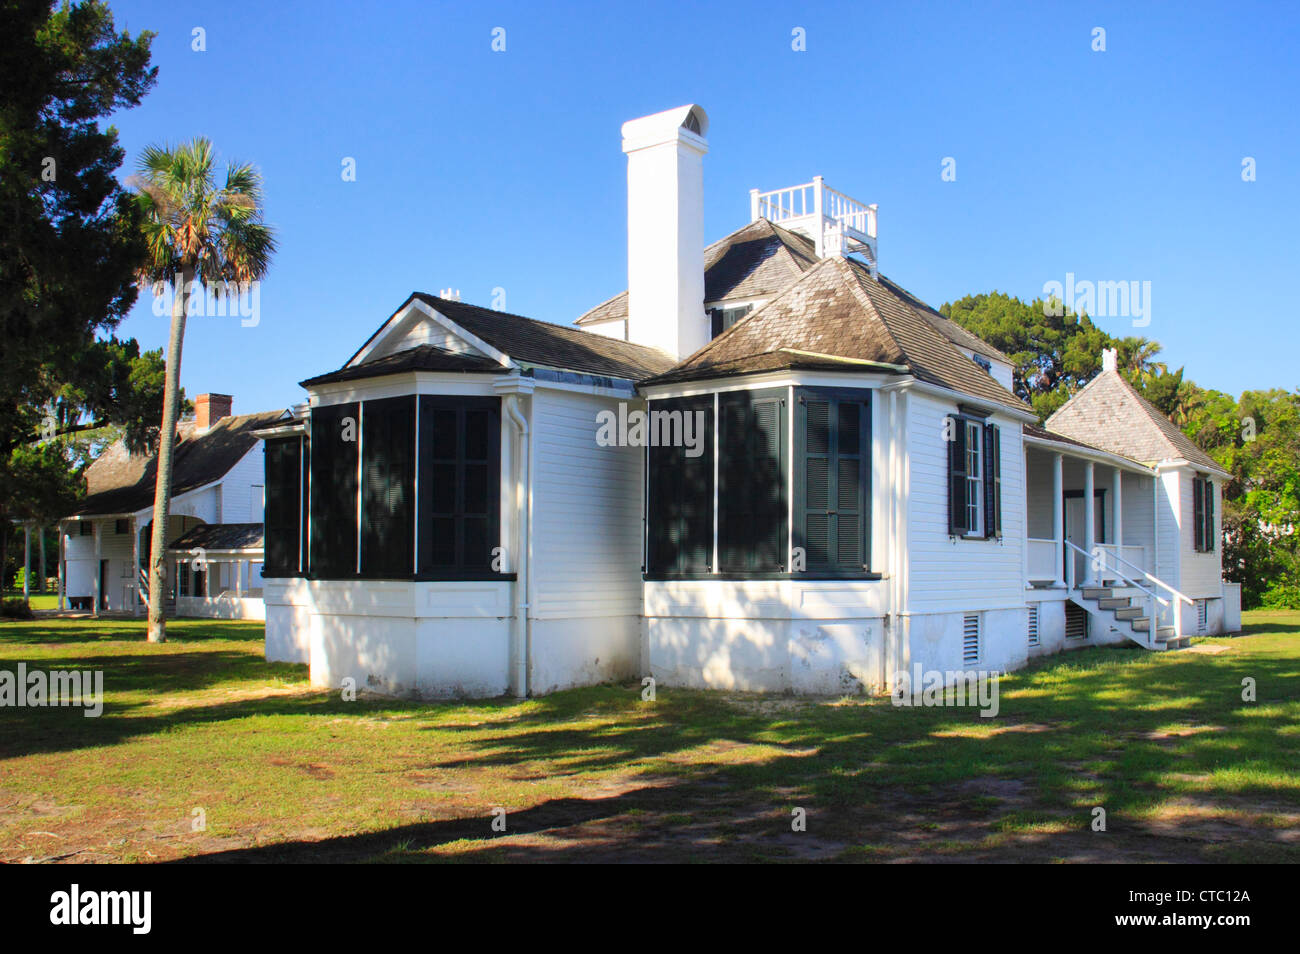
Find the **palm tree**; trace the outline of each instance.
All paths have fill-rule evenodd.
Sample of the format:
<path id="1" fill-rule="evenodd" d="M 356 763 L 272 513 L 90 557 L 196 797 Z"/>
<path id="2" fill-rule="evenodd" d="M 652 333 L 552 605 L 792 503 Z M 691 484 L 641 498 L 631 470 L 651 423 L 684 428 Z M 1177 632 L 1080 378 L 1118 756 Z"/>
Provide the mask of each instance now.
<path id="1" fill-rule="evenodd" d="M 148 254 L 137 278 L 160 295 L 169 282 L 174 282 L 169 343 L 166 357 L 163 414 L 159 443 L 148 583 L 148 638 L 152 643 L 165 641 L 164 599 L 166 531 L 170 506 L 173 457 L 180 396 L 179 381 L 188 296 L 193 288 L 259 281 L 265 274 L 276 245 L 272 230 L 262 220 L 262 178 L 251 164 L 229 163 L 222 188 L 216 186 L 216 153 L 209 139 L 199 138 L 173 147 L 150 146 L 140 155 L 139 174 L 128 180 L 143 215 Z"/>

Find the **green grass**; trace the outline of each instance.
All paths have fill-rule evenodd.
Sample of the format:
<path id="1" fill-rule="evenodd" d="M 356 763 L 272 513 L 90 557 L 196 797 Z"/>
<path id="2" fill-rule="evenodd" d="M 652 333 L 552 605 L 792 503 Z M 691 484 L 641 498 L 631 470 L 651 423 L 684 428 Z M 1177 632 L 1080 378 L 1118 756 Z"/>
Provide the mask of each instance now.
<path id="1" fill-rule="evenodd" d="M 34 610 L 57 610 L 58 602 L 57 593 L 43 593 L 32 592 L 28 600 L 29 606 Z M 4 592 L 4 599 L 22 599 L 22 590 Z"/>
<path id="2" fill-rule="evenodd" d="M 0 860 L 145 861 L 189 858 L 275 860 L 638 860 L 1300 861 L 1300 613 L 1247 613 L 1247 636 L 1197 641 L 1226 651 L 1153 654 L 1139 649 L 1093 649 L 1050 657 L 1002 680 L 999 717 L 984 720 L 972 709 L 901 709 L 885 698 L 816 700 L 660 689 L 656 703 L 640 702 L 640 684 L 572 690 L 537 699 L 424 704 L 367 697 L 353 703 L 308 686 L 305 666 L 265 663 L 259 623 L 172 621 L 166 645 L 148 645 L 137 620 L 0 622 L 0 667 L 103 670 L 106 710 L 95 720 L 74 709 L 0 708 Z M 791 831 L 792 809 L 806 811 L 807 831 Z M 506 809 L 506 833 L 492 831 L 494 808 Z M 1091 830 L 1095 807 L 1105 808 L 1107 831 Z M 1256 681 L 1257 702 L 1241 700 L 1245 678 Z"/>

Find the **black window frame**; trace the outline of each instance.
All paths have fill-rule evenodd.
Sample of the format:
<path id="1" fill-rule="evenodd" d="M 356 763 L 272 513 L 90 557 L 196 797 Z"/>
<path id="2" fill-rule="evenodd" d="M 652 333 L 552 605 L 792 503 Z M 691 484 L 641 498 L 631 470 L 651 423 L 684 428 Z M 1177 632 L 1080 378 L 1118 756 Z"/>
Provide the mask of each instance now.
<path id="1" fill-rule="evenodd" d="M 721 392 L 717 402 L 718 457 L 717 466 L 717 558 L 719 575 L 784 573 L 789 567 L 789 477 L 788 388 L 771 389 Z M 775 476 L 758 459 L 774 441 L 776 447 Z M 775 416 L 766 426 L 759 416 L 762 410 Z M 734 429 L 738 424 L 745 429 L 738 439 Z"/>
<path id="2" fill-rule="evenodd" d="M 358 466 L 360 458 L 361 422 L 360 401 L 313 407 L 311 411 L 311 430 L 308 573 L 309 578 L 341 580 L 358 578 L 357 553 L 359 527 Z M 347 417 L 352 419 L 353 440 L 345 440 Z"/>
<path id="3" fill-rule="evenodd" d="M 789 574 L 795 579 L 880 579 L 880 574 L 872 571 L 873 485 L 872 390 L 819 387 L 796 387 L 793 392 L 794 406 L 794 438 L 791 458 L 795 521 L 792 534 L 792 547 L 803 548 L 805 568 Z M 808 418 L 809 400 L 827 403 L 828 442 L 825 454 L 814 450 L 810 456 L 826 458 L 826 506 L 809 506 L 809 475 Z M 859 526 L 856 534 L 859 560 L 851 561 L 840 559 L 840 519 L 845 497 L 841 496 L 842 464 L 846 457 L 858 461 L 857 511 Z M 826 555 L 836 550 L 836 560 L 813 561 L 813 548 L 809 546 L 808 517 L 821 515 L 823 509 L 827 518 Z M 857 454 L 844 454 L 840 407 L 846 404 L 858 405 Z"/>
<path id="4" fill-rule="evenodd" d="M 966 411 L 950 414 L 952 435 L 948 442 L 948 532 L 951 537 L 961 540 L 999 540 L 1003 537 L 1001 469 L 1002 460 L 1000 426 L 984 416 Z M 967 491 L 969 476 L 967 464 L 968 428 L 971 424 L 978 427 L 980 436 L 981 529 L 979 533 L 970 533 L 967 513 L 969 502 Z"/>
<path id="5" fill-rule="evenodd" d="M 1216 550 L 1215 511 L 1214 486 L 1212 477 L 1197 473 L 1193 478 L 1193 541 L 1195 552 L 1212 553 Z"/>
<path id="6" fill-rule="evenodd" d="M 715 394 L 646 401 L 646 485 L 645 550 L 643 572 L 647 579 L 707 578 L 713 576 L 715 501 L 715 435 L 716 425 Z M 652 414 L 663 411 L 679 411 L 684 415 L 704 411 L 703 450 L 697 457 L 690 457 L 685 446 L 649 446 Z"/>
<path id="7" fill-rule="evenodd" d="M 416 569 L 410 578 L 418 581 L 475 580 L 514 580 L 516 574 L 492 569 L 494 550 L 501 546 L 501 509 L 500 502 L 502 409 L 500 397 L 421 394 L 418 398 L 416 524 Z M 433 511 L 433 497 L 437 488 L 431 469 L 439 464 L 455 466 L 454 510 Z M 455 537 L 453 541 L 454 559 L 449 563 L 434 563 L 432 545 L 434 520 L 453 521 Z M 435 457 L 436 424 L 439 415 L 451 411 L 455 417 L 455 453 L 451 456 Z M 485 509 L 468 512 L 464 508 L 468 486 L 466 475 L 471 466 L 485 468 L 487 482 L 483 490 Z M 483 538 L 487 545 L 483 562 L 472 561 L 466 542 L 469 520 L 485 520 Z M 472 413 L 485 413 L 484 455 L 469 456 L 468 416 Z"/>
<path id="8" fill-rule="evenodd" d="M 263 578 L 289 578 L 302 576 L 305 569 L 306 471 L 308 464 L 307 439 L 305 433 L 268 438 L 264 442 L 264 483 L 265 503 L 263 519 L 264 557 L 262 574 Z M 280 538 L 284 538 L 283 550 L 284 562 L 280 561 Z"/>
<path id="9" fill-rule="evenodd" d="M 416 489 L 417 396 L 413 394 L 389 398 L 369 399 L 362 402 L 360 423 L 361 435 L 360 576 L 367 579 L 408 579 L 415 573 Z"/>

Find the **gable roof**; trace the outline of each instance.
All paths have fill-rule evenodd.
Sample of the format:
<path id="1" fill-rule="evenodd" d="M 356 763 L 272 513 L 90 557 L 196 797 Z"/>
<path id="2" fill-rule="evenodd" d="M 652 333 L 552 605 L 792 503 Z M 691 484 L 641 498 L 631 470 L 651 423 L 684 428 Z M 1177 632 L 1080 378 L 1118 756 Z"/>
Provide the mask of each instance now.
<path id="1" fill-rule="evenodd" d="M 491 358 L 470 354 L 450 352 L 431 345 L 418 346 L 301 381 L 299 386 L 310 387 L 321 384 L 378 377 L 415 371 L 446 371 L 470 373 L 500 373 L 504 370 L 501 364 Z"/>
<path id="2" fill-rule="evenodd" d="M 218 481 L 259 442 L 253 431 L 272 425 L 286 415 L 284 409 L 222 418 L 203 434 L 197 434 L 193 421 L 179 423 L 173 467 L 172 498 Z M 117 441 L 104 451 L 85 471 L 87 496 L 78 502 L 70 515 L 82 517 L 131 513 L 148 508 L 154 500 L 156 473 L 156 456 L 129 454 L 123 441 Z"/>
<path id="3" fill-rule="evenodd" d="M 1048 419 L 1046 425 L 1049 430 L 1146 464 L 1154 464 L 1164 460 L 1182 460 L 1224 474 L 1228 473 L 1132 386 L 1117 370 L 1104 370 Z"/>
<path id="4" fill-rule="evenodd" d="M 366 367 L 366 363 L 353 364 L 357 357 L 382 335 L 413 301 L 420 301 L 487 345 L 502 353 L 517 363 L 631 380 L 668 370 L 674 363 L 673 357 L 657 349 L 577 329 L 422 293 L 416 291 L 374 332 L 340 370 L 303 381 L 304 386 L 326 381 L 376 376 L 373 365 L 370 373 L 352 374 L 355 370 Z M 448 366 L 437 370 L 486 371 L 487 367 L 461 362 L 456 367 Z M 434 362 L 437 348 L 404 360 Z M 380 364 L 384 359 L 374 361 L 380 374 L 396 373 L 390 365 Z M 395 359 L 418 347 L 397 352 L 389 357 Z M 497 374 L 506 371 L 505 367 L 494 363 Z"/>
<path id="5" fill-rule="evenodd" d="M 661 384 L 784 368 L 829 367 L 875 362 L 879 371 L 913 374 L 918 380 L 1025 412 L 1030 408 L 958 349 L 958 345 L 932 320 L 932 316 L 895 286 L 872 277 L 867 267 L 856 260 L 835 256 L 820 261 L 775 299 L 746 316 L 669 372 L 644 380 L 641 384 Z"/>

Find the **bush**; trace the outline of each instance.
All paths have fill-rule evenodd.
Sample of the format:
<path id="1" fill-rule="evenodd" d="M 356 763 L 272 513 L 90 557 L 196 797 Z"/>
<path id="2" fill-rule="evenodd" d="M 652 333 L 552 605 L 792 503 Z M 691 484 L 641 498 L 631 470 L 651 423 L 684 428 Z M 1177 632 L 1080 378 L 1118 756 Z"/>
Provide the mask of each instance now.
<path id="1" fill-rule="evenodd" d="M 0 618 L 27 620 L 33 619 L 33 614 L 27 602 L 20 598 L 0 599 Z"/>

